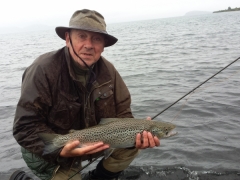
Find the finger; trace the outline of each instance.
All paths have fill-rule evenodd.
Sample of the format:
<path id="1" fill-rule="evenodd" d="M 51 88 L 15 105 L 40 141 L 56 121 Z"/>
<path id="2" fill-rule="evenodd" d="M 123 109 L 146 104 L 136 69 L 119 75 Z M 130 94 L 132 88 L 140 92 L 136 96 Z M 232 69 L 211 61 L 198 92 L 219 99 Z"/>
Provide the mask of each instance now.
<path id="1" fill-rule="evenodd" d="M 99 148 L 103 147 L 104 146 L 103 142 L 101 142 L 91 145 L 80 148 L 78 149 L 82 151 L 82 153 L 86 154 L 91 151 L 96 150 Z"/>
<path id="2" fill-rule="evenodd" d="M 141 139 L 141 134 L 139 132 L 136 136 L 136 142 L 135 147 L 137 148 L 141 148 L 142 144 Z"/>
<path id="3" fill-rule="evenodd" d="M 149 116 L 145 119 L 150 120 L 151 120 L 151 116 L 150 118 Z"/>
<path id="4" fill-rule="evenodd" d="M 88 152 L 85 153 L 87 154 L 93 154 L 104 150 L 109 148 L 109 145 L 104 145 L 96 149 L 88 151 Z"/>
<path id="5" fill-rule="evenodd" d="M 160 141 L 158 137 L 154 136 L 155 145 L 158 146 L 160 146 Z"/>
<path id="6" fill-rule="evenodd" d="M 70 151 L 71 150 L 76 148 L 80 143 L 79 141 L 74 141 L 72 142 L 71 142 L 65 145 L 64 149 L 65 147 L 65 149 Z"/>
<path id="7" fill-rule="evenodd" d="M 142 148 L 146 148 L 149 147 L 148 135 L 147 131 L 144 131 L 142 137 L 143 135 L 142 139 L 143 137 L 143 141 Z"/>
<path id="8" fill-rule="evenodd" d="M 149 131 L 147 135 L 148 135 L 149 145 L 150 149 L 151 148 L 155 147 L 155 141 L 151 133 Z"/>
<path id="9" fill-rule="evenodd" d="M 79 141 L 74 141 L 72 142 L 71 142 L 65 145 L 61 151 L 60 154 L 60 156 L 65 157 L 71 157 L 71 153 L 70 152 L 77 147 L 80 143 Z"/>
<path id="10" fill-rule="evenodd" d="M 81 156 L 88 153 L 90 151 L 95 150 L 100 147 L 104 145 L 103 142 L 99 142 L 91 145 L 79 148 L 76 147 L 79 145 L 79 141 L 77 141 L 75 142 L 68 143 L 67 146 L 66 144 L 60 153 L 60 156 L 64 157 L 68 157 Z M 107 144 L 107 147 L 104 147 L 105 149 L 109 147 Z M 102 148 L 99 149 L 102 150 Z"/>
<path id="11" fill-rule="evenodd" d="M 70 157 L 77 156 L 81 156 L 87 154 L 89 154 L 90 151 L 95 151 L 97 152 L 103 149 L 101 147 L 105 145 L 102 142 L 98 142 L 100 143 L 97 143 L 93 145 L 85 146 L 80 148 L 76 148 L 68 152 L 68 154 Z M 110 147 L 108 145 L 104 147 L 106 148 L 105 149 Z M 100 148 L 100 150 L 96 150 L 99 148 Z"/>

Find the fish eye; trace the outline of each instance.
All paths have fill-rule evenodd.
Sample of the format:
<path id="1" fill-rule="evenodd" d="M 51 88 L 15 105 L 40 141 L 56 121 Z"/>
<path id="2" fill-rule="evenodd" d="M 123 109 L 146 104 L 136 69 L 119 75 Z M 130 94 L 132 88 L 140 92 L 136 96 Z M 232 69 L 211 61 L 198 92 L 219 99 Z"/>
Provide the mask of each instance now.
<path id="1" fill-rule="evenodd" d="M 168 135 L 168 128 L 165 127 L 165 134 Z"/>

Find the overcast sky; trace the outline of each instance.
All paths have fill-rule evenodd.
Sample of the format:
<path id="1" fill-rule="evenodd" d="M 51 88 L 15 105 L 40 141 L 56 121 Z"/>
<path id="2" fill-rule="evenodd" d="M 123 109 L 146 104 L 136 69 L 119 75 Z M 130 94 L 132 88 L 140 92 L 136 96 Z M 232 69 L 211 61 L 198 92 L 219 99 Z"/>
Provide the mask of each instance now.
<path id="1" fill-rule="evenodd" d="M 121 22 L 141 20 L 163 18 L 181 16 L 190 11 L 207 11 L 211 12 L 217 10 L 227 9 L 229 6 L 233 8 L 240 7 L 240 0 L 117 0 L 119 1 L 113 0 L 58 0 L 5 0 L 1 2 L 0 11 L 0 27 L 9 27 L 13 26 L 18 27 L 23 27 L 35 24 L 40 24 L 52 26 L 63 26 L 68 25 L 68 21 L 75 10 L 87 8 L 88 9 L 96 10 L 104 16 L 107 23 L 116 23 Z"/>

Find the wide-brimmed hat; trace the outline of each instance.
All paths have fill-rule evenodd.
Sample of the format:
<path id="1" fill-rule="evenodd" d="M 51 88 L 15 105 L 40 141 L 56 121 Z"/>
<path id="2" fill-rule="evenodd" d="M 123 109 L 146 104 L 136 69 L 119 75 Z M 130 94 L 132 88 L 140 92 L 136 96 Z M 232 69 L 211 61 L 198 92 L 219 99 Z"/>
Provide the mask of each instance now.
<path id="1" fill-rule="evenodd" d="M 69 31 L 69 29 L 78 29 L 83 30 L 100 33 L 104 35 L 105 36 L 107 40 L 105 46 L 106 47 L 110 46 L 116 43 L 118 39 L 111 35 L 107 33 L 106 28 L 106 24 L 104 18 L 101 14 L 96 11 L 92 10 L 84 9 L 83 10 L 79 10 L 74 13 L 71 18 L 69 22 L 69 27 L 62 27 L 64 26 L 56 27 L 55 29 L 58 36 L 64 40 L 65 40 L 65 32 Z"/>

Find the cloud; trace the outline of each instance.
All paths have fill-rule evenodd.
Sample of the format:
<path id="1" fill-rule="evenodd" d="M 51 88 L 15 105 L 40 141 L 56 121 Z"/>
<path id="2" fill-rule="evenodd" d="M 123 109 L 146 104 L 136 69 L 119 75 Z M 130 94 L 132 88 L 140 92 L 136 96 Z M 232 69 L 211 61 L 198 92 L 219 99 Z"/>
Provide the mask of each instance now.
<path id="1" fill-rule="evenodd" d="M 99 11 L 105 18 L 107 23 L 130 21 L 145 19 L 152 19 L 179 16 L 183 15 L 188 12 L 196 10 L 199 11 L 213 11 L 227 8 L 228 6 L 235 7 L 239 6 L 239 0 L 227 0 L 229 1 L 221 0 L 173 0 L 126 0 L 117 1 L 109 0 L 100 0 L 85 1 L 73 0 L 69 1 L 57 0 L 40 0 L 42 1 L 34 0 L 10 0 L 1 2 L 0 11 L 0 27 L 13 26 L 22 27 L 37 23 L 42 24 L 55 26 L 62 25 L 67 25 L 70 18 L 74 11 L 85 8 Z"/>

